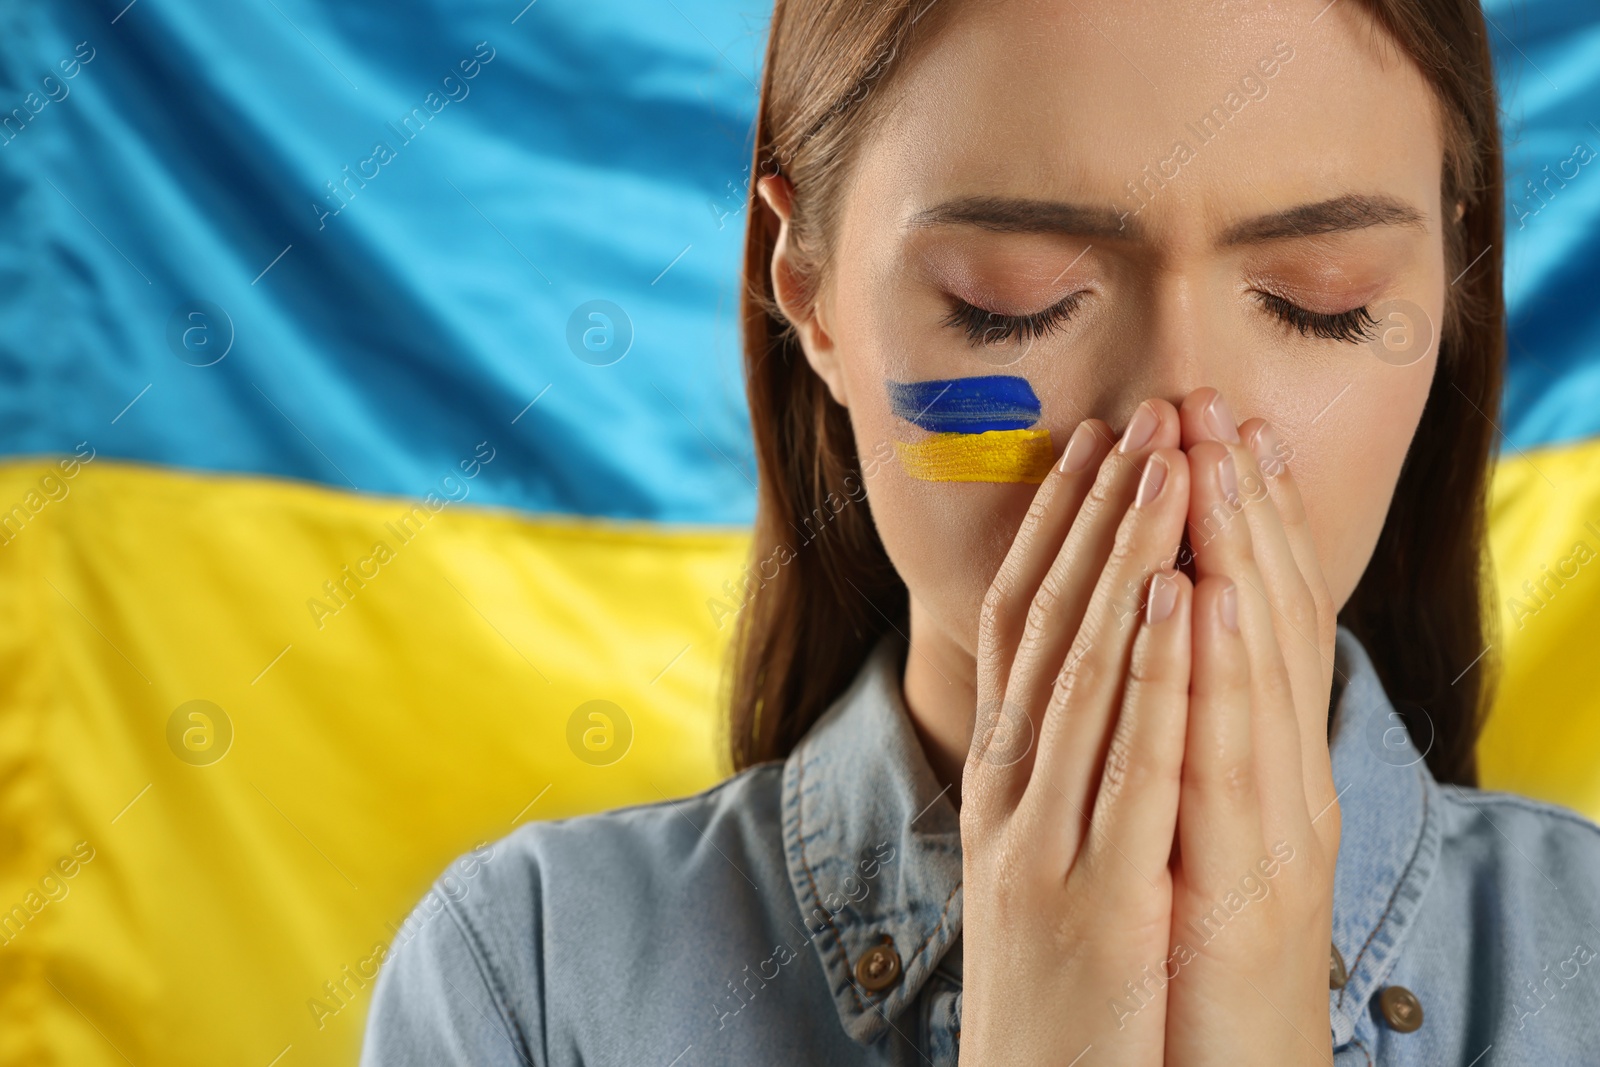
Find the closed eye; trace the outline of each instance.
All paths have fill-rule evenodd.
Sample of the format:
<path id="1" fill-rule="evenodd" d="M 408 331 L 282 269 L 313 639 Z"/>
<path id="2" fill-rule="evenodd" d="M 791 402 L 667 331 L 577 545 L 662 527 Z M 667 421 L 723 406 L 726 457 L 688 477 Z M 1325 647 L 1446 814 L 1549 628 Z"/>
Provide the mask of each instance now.
<path id="1" fill-rule="evenodd" d="M 941 325 L 964 329 L 972 347 L 1001 345 L 1013 339 L 1029 341 L 1053 333 L 1066 323 L 1082 302 L 1084 292 L 1074 292 L 1049 307 L 1024 315 L 1006 315 L 979 307 L 951 294 L 952 311 L 941 321 Z"/>
<path id="2" fill-rule="evenodd" d="M 1302 335 L 1353 343 L 1365 343 L 1375 339 L 1378 323 L 1365 305 L 1342 312 L 1328 313 L 1311 311 L 1271 292 L 1258 291 L 1254 294 L 1267 312 Z"/>

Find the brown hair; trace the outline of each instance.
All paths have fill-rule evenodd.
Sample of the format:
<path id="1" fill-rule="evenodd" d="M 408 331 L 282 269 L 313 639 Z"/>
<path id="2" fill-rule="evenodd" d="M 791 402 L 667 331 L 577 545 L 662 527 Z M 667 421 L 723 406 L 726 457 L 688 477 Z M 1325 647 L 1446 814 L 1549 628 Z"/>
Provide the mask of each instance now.
<path id="1" fill-rule="evenodd" d="M 1440 106 L 1445 146 L 1441 185 L 1448 289 L 1437 371 L 1373 558 L 1339 617 L 1367 649 L 1387 693 L 1439 781 L 1476 784 L 1475 746 L 1492 683 L 1485 649 L 1491 616 L 1486 538 L 1486 489 L 1504 361 L 1504 309 L 1501 285 L 1502 177 L 1496 94 L 1482 13 L 1476 0 L 1358 0 L 1430 82 Z M 741 312 L 747 388 L 759 475 L 753 556 L 732 647 L 729 744 L 734 769 L 786 756 L 813 722 L 846 687 L 881 634 L 906 625 L 907 591 L 888 558 L 865 504 L 838 506 L 846 498 L 860 501 L 860 465 L 847 412 L 810 367 L 772 292 L 771 265 L 778 230 L 751 183 Z M 756 123 L 753 175 L 784 174 L 794 188 L 789 240 L 808 303 L 827 271 L 849 169 L 885 106 L 912 44 L 933 38 L 956 1 L 775 0 Z"/>

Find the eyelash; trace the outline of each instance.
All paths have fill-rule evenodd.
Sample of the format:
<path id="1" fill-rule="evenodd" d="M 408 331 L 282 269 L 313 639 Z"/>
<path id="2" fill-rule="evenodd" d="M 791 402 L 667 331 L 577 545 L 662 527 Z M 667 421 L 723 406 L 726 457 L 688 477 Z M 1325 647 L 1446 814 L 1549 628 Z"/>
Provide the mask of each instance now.
<path id="1" fill-rule="evenodd" d="M 1076 291 L 1055 304 L 1036 312 L 1019 316 L 1006 315 L 977 307 L 958 297 L 951 296 L 954 307 L 940 325 L 964 329 L 971 344 L 975 346 L 1003 344 L 1013 338 L 1032 340 L 1057 331 L 1080 306 L 1084 294 Z"/>
<path id="2" fill-rule="evenodd" d="M 1256 295 L 1264 309 L 1303 336 L 1311 336 L 1350 343 L 1363 343 L 1371 340 L 1376 336 L 1372 331 L 1379 325 L 1366 306 L 1335 313 L 1324 313 L 1311 311 L 1275 294 L 1258 291 Z"/>
<path id="3" fill-rule="evenodd" d="M 955 306 L 940 324 L 965 329 L 970 344 L 996 346 L 1017 338 L 1031 340 L 1051 334 L 1060 328 L 1080 306 L 1083 293 L 1073 293 L 1057 303 L 1037 312 L 1019 316 L 1007 315 L 978 307 L 958 297 L 952 297 Z M 1265 310 L 1302 335 L 1350 343 L 1362 343 L 1374 339 L 1372 331 L 1378 324 L 1366 306 L 1335 313 L 1314 312 L 1275 294 L 1258 291 L 1257 298 Z"/>

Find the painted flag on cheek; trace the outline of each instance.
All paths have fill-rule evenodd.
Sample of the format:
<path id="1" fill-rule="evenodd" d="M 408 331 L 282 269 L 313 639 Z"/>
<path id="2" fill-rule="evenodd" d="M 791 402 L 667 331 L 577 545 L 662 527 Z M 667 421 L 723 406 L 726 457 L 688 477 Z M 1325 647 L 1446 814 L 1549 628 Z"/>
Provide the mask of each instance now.
<path id="1" fill-rule="evenodd" d="M 1041 483 L 1049 469 L 1054 455 L 1048 430 L 1033 428 L 1042 415 L 1042 405 L 1027 379 L 1012 375 L 990 375 L 959 378 L 885 382 L 891 409 L 896 416 L 930 434 L 921 440 L 894 443 L 897 457 L 908 474 L 924 481 L 953 482 Z"/>

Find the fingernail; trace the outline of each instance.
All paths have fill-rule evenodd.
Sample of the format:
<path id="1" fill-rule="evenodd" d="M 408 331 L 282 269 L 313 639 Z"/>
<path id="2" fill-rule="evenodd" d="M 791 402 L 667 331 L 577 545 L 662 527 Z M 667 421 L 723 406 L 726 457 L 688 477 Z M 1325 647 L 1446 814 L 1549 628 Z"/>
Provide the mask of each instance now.
<path id="1" fill-rule="evenodd" d="M 1123 438 L 1118 447 L 1121 452 L 1130 453 L 1145 447 L 1152 438 L 1159 424 L 1159 418 L 1147 400 L 1137 408 L 1127 427 Z"/>
<path id="2" fill-rule="evenodd" d="M 1237 601 L 1236 586 L 1230 581 L 1219 593 L 1217 602 L 1220 621 L 1229 632 L 1238 633 L 1237 615 Z"/>
<path id="3" fill-rule="evenodd" d="M 1158 623 L 1169 617 L 1174 609 L 1177 593 L 1177 585 L 1175 572 L 1158 572 L 1151 577 L 1146 607 L 1146 625 Z"/>
<path id="4" fill-rule="evenodd" d="M 1230 408 L 1220 393 L 1216 393 L 1205 409 L 1205 416 L 1210 428 L 1219 440 L 1235 443 L 1240 441 L 1235 418 Z"/>
<path id="5" fill-rule="evenodd" d="M 1253 444 L 1253 449 L 1262 470 L 1270 475 L 1276 474 L 1282 463 L 1281 454 L 1281 440 L 1269 423 L 1263 423 L 1256 432 Z"/>
<path id="6" fill-rule="evenodd" d="M 1238 485 L 1236 468 L 1231 452 L 1223 455 L 1218 464 L 1218 480 L 1224 496 L 1231 505 L 1238 503 Z"/>
<path id="7" fill-rule="evenodd" d="M 1147 459 L 1143 474 L 1138 485 L 1135 502 L 1135 507 L 1144 507 L 1159 494 L 1166 480 L 1167 464 L 1159 455 L 1152 455 Z"/>
<path id="8" fill-rule="evenodd" d="M 1087 467 L 1095 451 L 1093 429 L 1085 422 L 1081 422 L 1071 436 L 1064 451 L 1058 468 L 1061 473 L 1074 473 Z"/>

